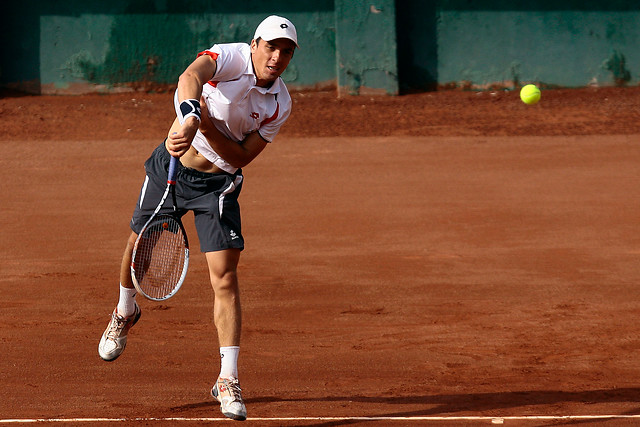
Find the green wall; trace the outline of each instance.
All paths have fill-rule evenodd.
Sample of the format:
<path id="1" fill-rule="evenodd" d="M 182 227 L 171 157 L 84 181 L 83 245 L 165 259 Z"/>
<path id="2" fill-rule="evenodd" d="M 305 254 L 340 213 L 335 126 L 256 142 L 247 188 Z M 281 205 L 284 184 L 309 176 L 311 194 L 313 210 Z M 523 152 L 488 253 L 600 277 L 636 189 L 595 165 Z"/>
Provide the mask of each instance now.
<path id="1" fill-rule="evenodd" d="M 640 2 L 625 0 L 543 0 L 520 2 L 509 0 L 444 0 L 434 1 L 396 0 L 398 47 L 398 63 L 400 90 L 430 90 L 439 87 L 466 87 L 470 88 L 515 87 L 524 82 L 534 82 L 547 86 L 582 87 L 589 85 L 638 85 L 640 81 Z"/>
<path id="2" fill-rule="evenodd" d="M 396 94 L 398 90 L 396 43 L 395 24 L 395 5 L 393 0 L 379 0 L 375 2 L 368 2 L 348 0 L 335 0 L 337 64 L 337 83 L 340 94 L 370 94 L 389 93 Z"/>
<path id="3" fill-rule="evenodd" d="M 3 5 L 3 23 L 1 27 L 0 86 L 40 93 L 72 93 L 160 88 L 175 84 L 180 73 L 198 52 L 217 42 L 250 41 L 256 25 L 268 14 L 281 14 L 291 19 L 297 26 L 301 46 L 283 77 L 292 89 L 337 87 L 340 94 L 401 93 L 449 87 L 479 89 L 491 87 L 515 87 L 525 82 L 535 82 L 545 86 L 580 87 L 590 85 L 638 85 L 640 81 L 640 2 L 624 0 L 544 0 L 521 2 L 501 0 L 274 0 L 270 1 L 190 0 L 24 0 Z"/>
<path id="4" fill-rule="evenodd" d="M 8 48 L 4 50 L 0 64 L 0 83 L 9 87 L 37 88 L 44 93 L 69 93 L 146 86 L 174 84 L 182 70 L 194 59 L 197 53 L 217 42 L 250 41 L 259 22 L 270 14 L 281 14 L 292 20 L 298 29 L 301 46 L 283 77 L 294 86 L 305 87 L 335 85 L 335 20 L 333 0 L 296 1 L 286 0 L 273 0 L 268 3 L 256 1 L 206 1 L 150 0 L 74 1 L 27 0 L 9 7 L 9 24 L 0 30 L 1 39 Z"/>

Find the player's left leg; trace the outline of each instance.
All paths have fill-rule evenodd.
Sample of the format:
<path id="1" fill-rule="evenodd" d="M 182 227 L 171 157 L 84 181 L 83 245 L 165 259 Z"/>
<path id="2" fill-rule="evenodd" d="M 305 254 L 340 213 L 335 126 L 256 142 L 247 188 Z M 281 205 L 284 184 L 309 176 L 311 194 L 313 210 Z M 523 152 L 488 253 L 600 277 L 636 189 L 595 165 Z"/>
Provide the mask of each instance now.
<path id="1" fill-rule="evenodd" d="M 238 377 L 237 361 L 239 350 L 241 331 L 241 308 L 237 272 L 237 268 L 240 256 L 240 249 L 228 249 L 220 251 L 205 253 L 209 269 L 211 283 L 215 294 L 214 307 L 214 320 L 218 335 L 221 358 L 221 367 L 220 374 L 212 390 L 212 394 L 221 404 L 221 410 L 225 416 L 237 420 L 246 420 L 246 408 L 243 402 Z"/>
<path id="2" fill-rule="evenodd" d="M 240 342 L 241 328 L 241 311 L 239 290 L 237 272 L 237 268 L 241 251 L 238 249 L 228 249 L 214 252 L 208 252 L 205 254 L 209 270 L 211 283 L 215 294 L 214 311 L 214 319 L 218 335 L 219 343 L 221 347 L 228 346 L 239 346 Z"/>

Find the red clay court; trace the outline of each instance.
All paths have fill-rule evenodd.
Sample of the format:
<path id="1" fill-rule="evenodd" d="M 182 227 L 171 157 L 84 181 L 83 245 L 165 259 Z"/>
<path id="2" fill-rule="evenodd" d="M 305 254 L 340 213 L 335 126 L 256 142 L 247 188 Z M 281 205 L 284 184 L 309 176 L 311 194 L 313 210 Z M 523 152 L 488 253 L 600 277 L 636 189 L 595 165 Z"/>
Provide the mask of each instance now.
<path id="1" fill-rule="evenodd" d="M 504 425 L 635 425 L 640 418 L 640 246 L 640 87 L 543 91 L 541 103 L 530 107 L 520 102 L 517 92 L 436 92 L 396 97 L 335 97 L 334 93 L 295 93 L 293 115 L 273 144 L 247 168 L 241 202 L 246 242 L 240 269 L 244 316 L 240 374 L 251 425 L 485 425 L 504 420 Z M 3 225 L 0 327 L 2 387 L 0 391 L 0 421 L 65 418 L 61 425 L 99 425 L 88 418 L 128 419 L 107 425 L 199 425 L 206 418 L 224 419 L 209 391 L 218 371 L 217 345 L 212 320 L 212 293 L 190 214 L 184 219 L 194 249 L 186 282 L 176 297 L 160 304 L 138 298 L 143 314 L 131 332 L 126 352 L 115 363 L 102 362 L 97 353 L 97 343 L 117 300 L 118 268 L 132 212 L 144 174 L 142 163 L 165 135 L 173 117 L 172 94 L 128 94 L 69 97 L 7 97 L 0 99 L 0 139 L 5 167 L 0 218 Z M 587 418 L 616 414 L 619 418 Z"/>

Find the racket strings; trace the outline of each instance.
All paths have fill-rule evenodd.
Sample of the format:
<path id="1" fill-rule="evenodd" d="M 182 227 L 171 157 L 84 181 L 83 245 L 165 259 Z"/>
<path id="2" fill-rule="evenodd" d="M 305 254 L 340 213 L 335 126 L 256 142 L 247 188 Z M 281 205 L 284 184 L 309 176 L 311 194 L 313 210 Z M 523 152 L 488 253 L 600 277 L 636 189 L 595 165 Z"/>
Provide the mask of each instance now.
<path id="1" fill-rule="evenodd" d="M 134 262 L 136 279 L 139 285 L 147 295 L 153 298 L 163 298 L 171 294 L 180 285 L 187 256 L 185 241 L 182 228 L 176 220 L 169 216 L 160 216 L 146 227 L 139 239 Z"/>

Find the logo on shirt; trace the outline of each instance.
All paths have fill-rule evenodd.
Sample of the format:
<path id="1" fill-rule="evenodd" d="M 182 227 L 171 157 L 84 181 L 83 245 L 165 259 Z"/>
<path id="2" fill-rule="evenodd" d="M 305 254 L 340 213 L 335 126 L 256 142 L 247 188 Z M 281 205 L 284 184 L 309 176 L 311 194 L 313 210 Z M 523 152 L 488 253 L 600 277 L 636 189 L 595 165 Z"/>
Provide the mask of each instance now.
<path id="1" fill-rule="evenodd" d="M 252 112 L 249 116 L 256 120 L 258 119 L 260 115 L 256 112 Z"/>

